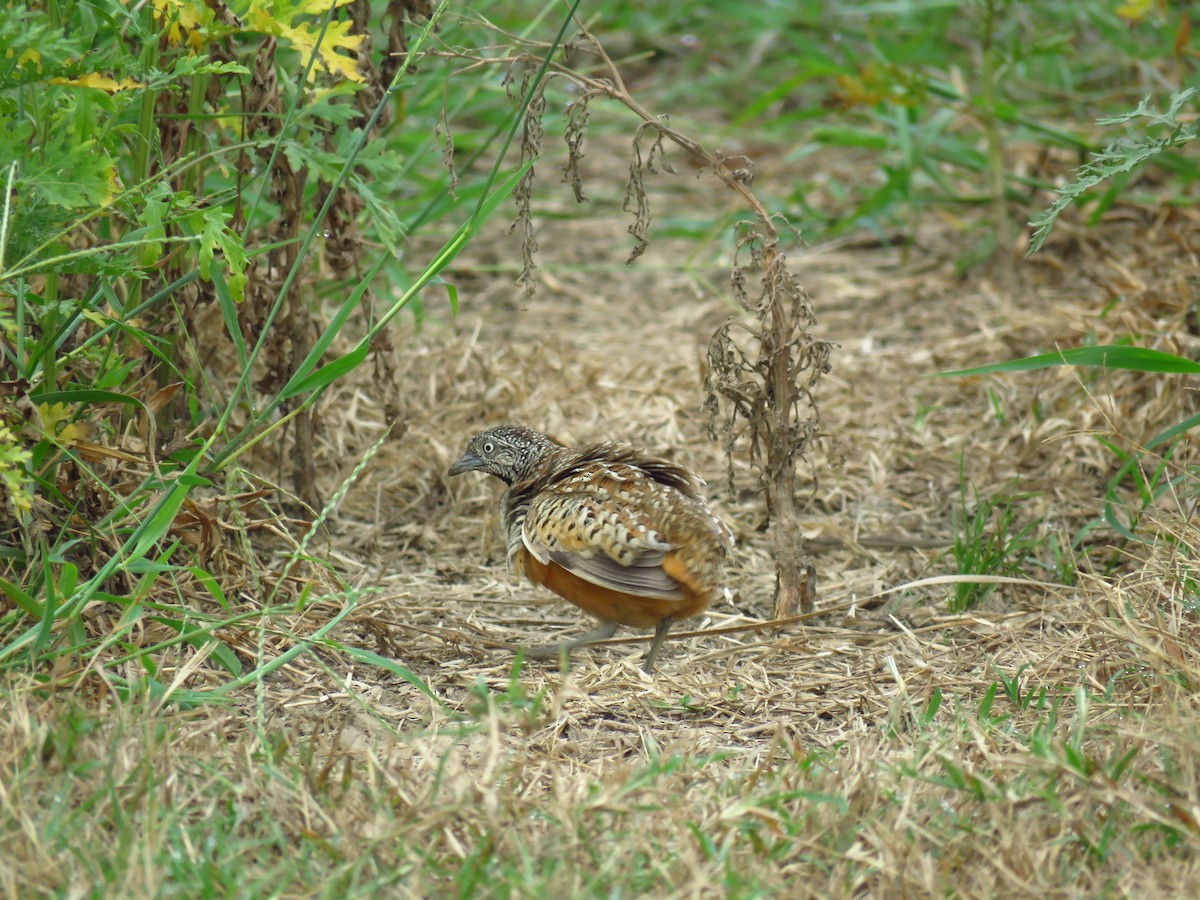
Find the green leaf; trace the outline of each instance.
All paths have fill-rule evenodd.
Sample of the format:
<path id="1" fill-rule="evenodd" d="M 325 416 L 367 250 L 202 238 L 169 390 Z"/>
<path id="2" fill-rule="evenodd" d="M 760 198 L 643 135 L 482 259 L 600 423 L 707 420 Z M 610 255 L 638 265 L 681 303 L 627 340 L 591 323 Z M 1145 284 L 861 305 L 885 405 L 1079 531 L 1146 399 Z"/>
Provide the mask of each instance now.
<path id="1" fill-rule="evenodd" d="M 458 291 L 456 285 L 445 281 L 439 277 L 433 279 L 432 283 L 442 286 L 446 289 L 448 297 L 450 303 L 451 315 L 456 317 L 458 310 Z"/>
<path id="2" fill-rule="evenodd" d="M 364 180 L 352 176 L 350 180 L 355 190 L 364 202 L 367 214 L 378 230 L 380 236 L 391 253 L 398 256 L 401 251 L 401 243 L 407 235 L 396 211 L 396 206 L 392 198 L 380 197 Z"/>
<path id="3" fill-rule="evenodd" d="M 158 502 L 151 515 L 140 523 L 127 543 L 131 548 L 127 567 L 135 559 L 146 556 L 150 550 L 167 532 L 188 495 L 189 489 L 179 481 L 175 481 Z"/>
<path id="4" fill-rule="evenodd" d="M 71 403 L 87 403 L 91 404 L 108 403 L 121 403 L 141 407 L 142 402 L 131 396 L 110 391 L 81 388 L 77 390 L 51 391 L 30 396 L 30 400 L 38 404 Z"/>
<path id="5" fill-rule="evenodd" d="M 1200 128 L 1195 121 L 1183 122 L 1177 117 L 1184 105 L 1190 103 L 1197 91 L 1193 87 L 1171 95 L 1167 112 L 1159 113 L 1150 106 L 1150 96 L 1145 97 L 1134 111 L 1098 120 L 1101 125 L 1127 124 L 1138 118 L 1145 119 L 1140 131 L 1128 133 L 1112 143 L 1077 170 L 1074 179 L 1059 189 L 1059 196 L 1049 207 L 1027 223 L 1035 228 L 1027 255 L 1035 252 L 1042 247 L 1059 215 L 1069 206 L 1097 185 L 1122 173 L 1130 172 L 1173 148 L 1194 141 L 1200 134 Z M 1153 137 L 1145 130 L 1151 127 L 1164 127 L 1172 130 L 1160 137 Z"/>
<path id="6" fill-rule="evenodd" d="M 357 598 L 351 597 L 343 608 L 323 624 L 307 639 L 301 640 L 282 653 L 258 666 L 250 672 L 217 687 L 211 694 L 215 697 L 226 696 L 248 685 L 262 680 L 277 668 L 287 664 L 296 657 L 310 650 L 314 642 L 323 640 L 325 635 L 338 626 L 344 618 L 357 607 Z"/>
<path id="7" fill-rule="evenodd" d="M 198 212 L 201 219 L 198 265 L 202 278 L 212 281 L 212 267 L 216 249 L 221 251 L 229 272 L 227 284 L 229 293 L 235 302 L 240 303 L 244 298 L 245 287 L 248 279 L 246 275 L 247 255 L 241 238 L 227 227 L 233 211 L 222 207 L 209 207 Z"/>
<path id="8" fill-rule="evenodd" d="M 59 608 L 57 600 L 61 599 L 61 595 L 55 582 L 54 573 L 49 560 L 45 559 L 43 563 L 43 579 L 44 601 L 40 625 L 31 649 L 31 655 L 36 657 L 49 642 L 53 634 L 53 624 Z"/>
<path id="9" fill-rule="evenodd" d="M 382 267 L 389 257 L 388 253 L 382 253 L 377 259 L 336 313 L 320 337 L 279 394 L 283 400 L 312 389 L 320 384 L 313 384 L 309 374 L 325 353 L 350 316 L 359 305 L 364 294 Z M 350 369 L 337 370 L 333 378 L 339 377 L 355 367 L 351 365 Z M 351 353 L 357 353 L 359 348 Z"/>
<path id="10" fill-rule="evenodd" d="M 222 315 L 226 330 L 234 346 L 240 365 L 244 368 L 249 364 L 246 346 L 237 311 L 237 301 L 234 297 L 226 281 L 218 270 L 212 270 L 212 283 Z"/>
<path id="11" fill-rule="evenodd" d="M 162 184 L 156 184 L 144 196 L 141 214 L 144 236 L 154 241 L 140 250 L 140 261 L 145 266 L 150 266 L 158 259 L 162 259 L 163 245 L 158 242 L 167 237 L 166 223 L 171 210 L 171 201 L 166 186 Z"/>
<path id="12" fill-rule="evenodd" d="M 0 590 L 29 616 L 40 619 L 43 611 L 41 606 L 33 596 L 26 592 L 17 585 L 5 579 L 0 578 Z"/>
<path id="13" fill-rule="evenodd" d="M 213 644 L 211 657 L 232 675 L 236 677 L 242 674 L 242 662 L 230 647 L 206 629 L 193 627 L 184 622 L 164 616 L 151 616 L 151 620 L 174 630 L 179 634 L 181 639 L 198 650 L 202 650 Z"/>
<path id="14" fill-rule="evenodd" d="M 233 611 L 225 594 L 216 578 L 206 571 L 198 566 L 192 566 L 187 568 L 205 587 L 217 602 L 227 611 Z"/>
<path id="15" fill-rule="evenodd" d="M 361 343 L 344 355 L 323 366 L 309 376 L 296 383 L 290 382 L 278 395 L 282 401 L 297 395 L 305 393 L 332 383 L 355 369 L 365 360 L 369 350 L 369 344 Z"/>
<path id="16" fill-rule="evenodd" d="M 948 372 L 932 373 L 935 377 L 954 377 L 1004 372 L 1030 371 L 1060 366 L 1098 367 L 1134 371 L 1173 373 L 1200 374 L 1200 364 L 1186 358 L 1147 348 L 1108 345 L 1102 346 L 1074 348 L 1015 360 Z"/>
<path id="17" fill-rule="evenodd" d="M 429 687 L 427 683 L 412 671 L 391 659 L 364 648 L 330 642 L 357 661 L 379 667 L 401 678 L 416 687 L 446 710 L 453 711 L 451 707 Z"/>
<path id="18" fill-rule="evenodd" d="M 119 189 L 116 163 L 94 139 L 77 142 L 70 136 L 58 135 L 41 148 L 41 153 L 23 154 L 26 165 L 19 182 L 50 204 L 70 209 L 75 209 L 107 205 L 115 196 Z"/>
<path id="19" fill-rule="evenodd" d="M 833 146 L 862 148 L 879 152 L 883 152 L 889 148 L 890 140 L 888 136 L 879 134 L 868 130 L 850 127 L 821 125 L 814 129 L 810 139 L 817 143 Z"/>

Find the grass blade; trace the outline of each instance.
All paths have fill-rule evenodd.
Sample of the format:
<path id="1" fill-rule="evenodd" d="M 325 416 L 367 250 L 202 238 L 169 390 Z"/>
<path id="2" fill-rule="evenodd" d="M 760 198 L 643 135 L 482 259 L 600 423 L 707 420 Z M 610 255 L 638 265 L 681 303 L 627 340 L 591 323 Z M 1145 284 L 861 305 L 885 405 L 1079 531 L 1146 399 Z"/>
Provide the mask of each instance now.
<path id="1" fill-rule="evenodd" d="M 1067 349 L 1005 362 L 946 372 L 933 373 L 935 377 L 955 377 L 987 374 L 1001 372 L 1017 372 L 1038 370 L 1059 366 L 1085 366 L 1149 372 L 1200 374 L 1200 363 L 1175 355 L 1151 349 L 1127 346 L 1108 345 Z"/>

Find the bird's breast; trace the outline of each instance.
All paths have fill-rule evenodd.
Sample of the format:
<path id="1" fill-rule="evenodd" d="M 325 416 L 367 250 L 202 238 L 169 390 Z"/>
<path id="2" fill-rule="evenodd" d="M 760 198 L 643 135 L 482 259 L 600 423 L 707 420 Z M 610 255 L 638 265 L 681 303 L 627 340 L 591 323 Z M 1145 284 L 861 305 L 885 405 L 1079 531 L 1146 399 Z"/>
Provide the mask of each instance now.
<path id="1" fill-rule="evenodd" d="M 697 614 L 707 607 L 711 598 L 684 587 L 682 598 L 672 599 L 632 595 L 600 586 L 578 576 L 552 561 L 543 563 L 526 550 L 520 548 L 515 557 L 516 568 L 524 573 L 531 582 L 545 587 L 601 621 L 637 628 L 653 628 L 666 617 L 685 618 Z"/>

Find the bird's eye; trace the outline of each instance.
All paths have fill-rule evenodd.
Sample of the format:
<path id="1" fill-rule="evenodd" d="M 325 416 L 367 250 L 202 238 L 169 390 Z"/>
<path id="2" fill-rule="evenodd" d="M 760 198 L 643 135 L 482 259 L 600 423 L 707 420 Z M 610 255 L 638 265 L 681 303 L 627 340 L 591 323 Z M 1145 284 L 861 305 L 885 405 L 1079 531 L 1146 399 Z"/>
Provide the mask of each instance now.
<path id="1" fill-rule="evenodd" d="M 495 445 L 492 441 L 488 441 L 483 444 L 482 450 L 485 454 L 490 455 L 495 452 Z"/>

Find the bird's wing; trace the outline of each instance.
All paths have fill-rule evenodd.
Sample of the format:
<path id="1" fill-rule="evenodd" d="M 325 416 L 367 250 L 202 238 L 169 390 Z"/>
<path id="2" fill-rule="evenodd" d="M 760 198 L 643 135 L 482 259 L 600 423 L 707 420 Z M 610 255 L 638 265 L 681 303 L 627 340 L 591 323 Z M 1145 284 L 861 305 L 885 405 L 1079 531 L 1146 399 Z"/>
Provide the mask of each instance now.
<path id="1" fill-rule="evenodd" d="M 663 569 L 664 558 L 676 546 L 666 540 L 657 521 L 662 516 L 663 489 L 627 467 L 595 466 L 582 471 L 541 491 L 530 504 L 521 529 L 522 542 L 531 554 L 543 564 L 554 563 L 581 578 L 598 586 L 633 595 L 666 599 L 681 599 L 686 595 L 680 583 Z"/>

